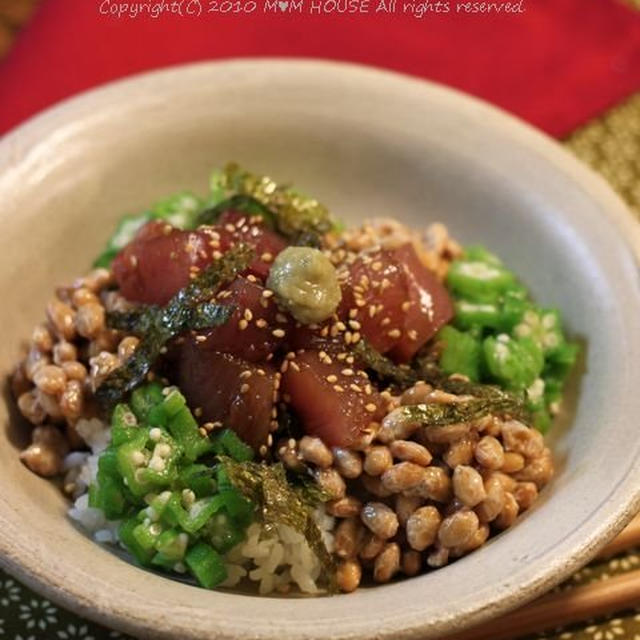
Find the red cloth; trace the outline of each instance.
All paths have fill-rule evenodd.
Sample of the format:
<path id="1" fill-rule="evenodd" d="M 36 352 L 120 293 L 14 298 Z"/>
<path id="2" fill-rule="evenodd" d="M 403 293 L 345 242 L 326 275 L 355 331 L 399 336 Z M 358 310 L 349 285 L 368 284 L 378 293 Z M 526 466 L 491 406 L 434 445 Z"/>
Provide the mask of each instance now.
<path id="1" fill-rule="evenodd" d="M 148 69 L 196 60 L 241 56 L 306 56 L 348 60 L 399 70 L 449 84 L 486 99 L 522 117 L 553 135 L 562 135 L 640 88 L 640 15 L 617 0 L 523 0 L 524 13 L 509 15 L 466 15 L 455 12 L 456 0 L 450 0 L 450 14 L 427 13 L 422 19 L 399 14 L 404 2 L 419 4 L 427 0 L 397 0 L 397 14 L 372 14 L 378 0 L 370 0 L 369 15 L 301 15 L 265 14 L 259 9 L 251 15 L 204 15 L 195 19 L 164 14 L 159 18 L 144 17 L 118 19 L 98 14 L 102 0 L 46 0 L 0 69 L 0 133 L 57 100 L 112 79 Z M 303 0 L 307 8 L 314 0 Z M 209 0 L 200 0 L 205 9 Z"/>

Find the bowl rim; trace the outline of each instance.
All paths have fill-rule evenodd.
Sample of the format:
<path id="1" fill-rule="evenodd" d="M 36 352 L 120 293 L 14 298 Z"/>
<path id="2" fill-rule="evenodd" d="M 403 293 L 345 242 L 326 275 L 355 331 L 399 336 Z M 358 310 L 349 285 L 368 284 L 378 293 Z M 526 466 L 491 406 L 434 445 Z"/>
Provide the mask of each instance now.
<path id="1" fill-rule="evenodd" d="M 134 91 L 142 83 L 164 83 L 176 75 L 193 73 L 206 75 L 230 67 L 244 70 L 266 71 L 272 66 L 291 72 L 302 69 L 311 75 L 315 70 L 353 77 L 375 76 L 382 82 L 402 82 L 424 90 L 425 97 L 436 95 L 461 109 L 472 110 L 500 126 L 506 133 L 543 157 L 558 170 L 580 185 L 589 196 L 601 204 L 603 213 L 623 237 L 633 256 L 636 268 L 640 267 L 640 225 L 621 199 L 601 176 L 581 162 L 550 137 L 508 112 L 459 90 L 413 76 L 365 65 L 316 58 L 242 57 L 175 65 L 136 74 L 112 81 L 65 99 L 33 116 L 0 138 L 0 180 L 23 160 L 37 145 L 41 133 L 51 134 L 58 126 L 71 123 L 77 113 L 85 114 L 92 105 L 105 109 L 121 91 Z M 520 591 L 506 596 L 497 592 L 494 601 L 485 603 L 481 609 L 466 612 L 461 625 L 443 622 L 439 628 L 429 626 L 429 632 L 447 633 L 476 624 L 513 608 L 543 593 L 589 561 L 598 549 L 621 530 L 640 508 L 640 466 L 629 468 L 617 488 L 629 498 L 608 511 L 583 539 L 577 552 L 562 556 L 543 568 L 529 571 Z M 149 627 L 148 621 L 131 607 L 127 608 L 126 595 L 121 598 L 119 607 L 114 600 L 99 607 L 76 585 L 61 584 L 42 572 L 42 567 L 28 555 L 18 555 L 0 526 L 0 566 L 30 587 L 58 604 L 94 621 L 132 633 L 154 633 L 153 637 L 168 637 Z M 430 622 L 426 620 L 401 629 L 381 628 L 374 621 L 369 630 L 369 638 L 375 632 L 376 638 L 419 638 Z"/>

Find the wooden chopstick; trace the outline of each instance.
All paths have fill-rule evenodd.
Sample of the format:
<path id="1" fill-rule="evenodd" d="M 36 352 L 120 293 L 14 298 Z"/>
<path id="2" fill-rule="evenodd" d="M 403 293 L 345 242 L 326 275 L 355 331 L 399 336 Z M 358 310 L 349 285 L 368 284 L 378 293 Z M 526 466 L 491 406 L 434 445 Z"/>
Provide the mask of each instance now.
<path id="1" fill-rule="evenodd" d="M 635 546 L 640 546 L 640 514 L 638 514 L 617 537 L 608 544 L 598 553 L 597 558 L 604 559 L 615 555 L 625 550 Z"/>
<path id="2" fill-rule="evenodd" d="M 492 621 L 451 636 L 447 636 L 445 640 L 508 640 L 614 612 L 635 606 L 640 602 L 640 569 L 607 580 L 545 596 L 522 608 Z"/>
<path id="3" fill-rule="evenodd" d="M 640 602 L 640 570 L 635 570 L 606 580 L 546 595 L 519 609 L 503 616 L 470 629 L 447 637 L 446 640 L 508 640 L 580 621 L 637 606 Z M 603 559 L 640 544 L 640 513 L 614 540 L 603 548 L 597 557 Z"/>

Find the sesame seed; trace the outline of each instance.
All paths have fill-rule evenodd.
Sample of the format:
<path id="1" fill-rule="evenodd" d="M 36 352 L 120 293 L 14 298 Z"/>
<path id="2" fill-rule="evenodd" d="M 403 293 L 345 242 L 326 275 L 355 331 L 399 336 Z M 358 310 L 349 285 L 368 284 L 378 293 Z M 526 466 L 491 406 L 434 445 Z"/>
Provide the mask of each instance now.
<path id="1" fill-rule="evenodd" d="M 354 373 L 353 369 L 347 368 L 346 368 L 342 370 L 341 373 L 346 376 L 353 376 L 354 374 Z"/>
<path id="2" fill-rule="evenodd" d="M 360 333 L 356 331 L 352 335 L 352 344 L 355 344 L 360 341 L 361 337 Z"/>
<path id="3" fill-rule="evenodd" d="M 265 457 L 267 454 L 268 450 L 266 445 L 261 445 L 259 449 L 259 452 L 262 457 Z"/>
<path id="4" fill-rule="evenodd" d="M 242 379 L 246 379 L 252 376 L 252 371 L 250 370 L 243 370 L 239 375 L 240 378 Z"/>
<path id="5" fill-rule="evenodd" d="M 193 411 L 194 415 L 197 417 L 201 417 L 203 413 L 203 409 L 200 407 L 196 407 Z"/>
<path id="6" fill-rule="evenodd" d="M 416 330 L 414 329 L 412 329 L 408 331 L 408 335 L 411 340 L 413 341 L 417 340 L 418 336 L 418 334 Z"/>
<path id="7" fill-rule="evenodd" d="M 395 338 L 399 338 L 401 336 L 401 332 L 398 328 L 388 331 L 388 336 L 395 339 Z"/>
<path id="8" fill-rule="evenodd" d="M 272 446 L 273 442 L 273 438 L 272 434 L 268 434 L 267 440 L 267 444 L 268 446 Z M 277 426 L 277 421 L 276 424 Z"/>
<path id="9" fill-rule="evenodd" d="M 372 263 L 371 267 L 373 271 L 380 271 L 382 268 L 382 262 L 378 261 L 376 261 Z"/>
<path id="10" fill-rule="evenodd" d="M 272 290 L 268 289 L 264 289 L 264 290 L 262 293 L 262 297 L 267 299 L 273 296 L 274 294 L 274 292 Z"/>
<path id="11" fill-rule="evenodd" d="M 349 386 L 350 389 L 358 393 L 362 392 L 362 391 L 361 387 L 360 387 L 354 383 L 351 383 Z"/>
<path id="12" fill-rule="evenodd" d="M 281 373 L 285 373 L 288 371 L 289 367 L 289 362 L 290 361 L 286 360 L 281 364 L 280 371 Z"/>
<path id="13" fill-rule="evenodd" d="M 264 328 L 268 325 L 267 324 L 266 320 L 260 318 L 256 320 L 255 323 L 258 328 Z"/>
<path id="14" fill-rule="evenodd" d="M 238 323 L 238 328 L 242 331 L 247 329 L 248 327 L 248 321 L 244 318 L 242 318 Z"/>
<path id="15" fill-rule="evenodd" d="M 342 385 L 335 384 L 334 386 L 333 384 L 333 389 L 337 392 L 344 392 L 344 387 L 340 386 Z"/>
<path id="16" fill-rule="evenodd" d="M 219 251 L 218 250 L 214 250 L 212 254 L 213 259 L 215 260 L 219 260 L 221 259 L 223 254 Z"/>
<path id="17" fill-rule="evenodd" d="M 357 307 L 363 307 L 367 304 L 365 300 L 361 298 L 355 300 L 355 303 Z"/>
<path id="18" fill-rule="evenodd" d="M 375 412 L 377 408 L 375 404 L 371 403 L 369 403 L 365 405 L 365 410 L 368 412 L 373 413 Z"/>
<path id="19" fill-rule="evenodd" d="M 365 394 L 367 395 L 371 395 L 372 393 L 372 387 L 370 384 L 366 384 L 368 385 L 365 385 Z"/>
<path id="20" fill-rule="evenodd" d="M 248 392 L 250 387 L 249 384 L 245 383 L 243 383 L 240 388 L 240 393 L 242 393 L 243 394 Z"/>
<path id="21" fill-rule="evenodd" d="M 266 252 L 261 255 L 261 260 L 265 262 L 270 262 L 272 259 L 273 261 L 273 256 L 271 253 L 267 252 Z"/>
<path id="22" fill-rule="evenodd" d="M 337 376 L 332 374 L 327 376 L 326 377 L 327 382 L 331 383 L 332 384 L 336 382 L 337 382 Z"/>
<path id="23" fill-rule="evenodd" d="M 252 274 L 250 274 L 246 276 L 247 280 L 248 280 L 253 283 L 257 283 L 258 281 L 258 279 Z"/>
<path id="24" fill-rule="evenodd" d="M 282 329 L 276 329 L 272 331 L 272 335 L 275 337 L 280 338 L 282 338 L 286 335 L 284 330 Z"/>
<path id="25" fill-rule="evenodd" d="M 388 326 L 391 322 L 391 320 L 388 316 L 381 321 L 381 326 Z"/>
<path id="26" fill-rule="evenodd" d="M 353 308 L 349 310 L 349 314 L 348 314 L 350 319 L 354 319 L 356 318 L 358 313 L 358 309 L 357 308 Z"/>
<path id="27" fill-rule="evenodd" d="M 406 301 L 402 303 L 401 307 L 402 311 L 407 312 L 411 306 L 411 302 L 410 301 Z"/>
<path id="28" fill-rule="evenodd" d="M 196 342 L 201 343 L 206 341 L 207 340 L 206 336 L 201 335 L 197 335 L 195 338 Z"/>
<path id="29" fill-rule="evenodd" d="M 208 436 L 207 435 L 207 431 L 204 427 L 200 427 L 198 430 L 200 435 L 204 437 Z"/>
<path id="30" fill-rule="evenodd" d="M 246 308 L 245 309 L 243 315 L 244 319 L 246 319 L 249 323 L 253 318 L 253 314 L 250 309 Z"/>
<path id="31" fill-rule="evenodd" d="M 361 325 L 360 322 L 354 320 L 350 320 L 349 323 L 350 328 L 355 330 L 357 331 L 361 329 Z"/>

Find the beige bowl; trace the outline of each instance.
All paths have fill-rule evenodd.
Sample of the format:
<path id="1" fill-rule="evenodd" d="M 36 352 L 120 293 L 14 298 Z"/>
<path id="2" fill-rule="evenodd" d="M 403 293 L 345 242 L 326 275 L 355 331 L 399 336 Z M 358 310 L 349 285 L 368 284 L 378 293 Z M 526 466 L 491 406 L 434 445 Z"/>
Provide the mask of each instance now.
<path id="1" fill-rule="evenodd" d="M 4 336 L 0 349 L 0 369 L 7 372 L 55 286 L 82 272 L 99 251 L 118 217 L 182 187 L 204 192 L 209 169 L 231 159 L 288 180 L 327 202 L 339 216 L 354 220 L 369 215 L 394 215 L 415 225 L 442 219 L 463 242 L 480 242 L 499 252 L 545 303 L 563 308 L 570 332 L 587 340 L 586 362 L 570 431 L 556 430 L 554 445 L 560 472 L 540 503 L 511 530 L 448 568 L 419 577 L 334 598 L 302 599 L 264 598 L 203 590 L 140 570 L 90 541 L 65 518 L 66 503 L 55 487 L 28 472 L 16 458 L 20 434 L 14 423 L 3 430 L 0 454 L 0 553 L 2 566 L 54 601 L 92 619 L 134 634 L 157 638 L 349 639 L 438 637 L 519 605 L 548 589 L 583 564 L 622 527 L 640 505 L 639 424 L 640 303 L 638 270 L 639 230 L 620 201 L 603 182 L 547 138 L 498 110 L 448 89 L 398 75 L 355 66 L 309 61 L 248 60 L 196 65 L 144 75 L 84 94 L 38 116 L 0 141 L 1 256 Z M 16 419 L 8 404 L 2 407 L 3 424 Z"/>

